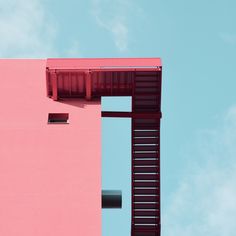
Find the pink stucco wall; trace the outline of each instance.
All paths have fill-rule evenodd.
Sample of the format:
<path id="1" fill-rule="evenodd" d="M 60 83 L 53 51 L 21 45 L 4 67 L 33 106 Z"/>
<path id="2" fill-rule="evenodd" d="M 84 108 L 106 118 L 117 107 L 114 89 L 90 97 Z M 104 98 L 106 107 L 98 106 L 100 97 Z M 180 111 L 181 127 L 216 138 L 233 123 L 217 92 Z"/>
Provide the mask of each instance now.
<path id="1" fill-rule="evenodd" d="M 0 60 L 0 143 L 0 236 L 7 236 L 101 236 L 101 106 L 100 102 L 87 102 L 83 100 L 65 100 L 56 102 L 46 96 L 45 69 L 47 60 Z M 69 113 L 69 124 L 47 124 L 48 113 L 54 112 Z"/>

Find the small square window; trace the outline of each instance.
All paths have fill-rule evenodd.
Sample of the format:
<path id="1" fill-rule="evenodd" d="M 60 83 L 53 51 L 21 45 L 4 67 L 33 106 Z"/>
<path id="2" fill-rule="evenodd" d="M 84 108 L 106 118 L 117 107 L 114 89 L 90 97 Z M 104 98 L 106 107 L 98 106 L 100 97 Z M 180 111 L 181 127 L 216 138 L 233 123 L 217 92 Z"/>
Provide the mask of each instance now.
<path id="1" fill-rule="evenodd" d="M 68 122 L 69 114 L 67 113 L 49 113 L 48 116 L 48 124 L 68 124 Z"/>

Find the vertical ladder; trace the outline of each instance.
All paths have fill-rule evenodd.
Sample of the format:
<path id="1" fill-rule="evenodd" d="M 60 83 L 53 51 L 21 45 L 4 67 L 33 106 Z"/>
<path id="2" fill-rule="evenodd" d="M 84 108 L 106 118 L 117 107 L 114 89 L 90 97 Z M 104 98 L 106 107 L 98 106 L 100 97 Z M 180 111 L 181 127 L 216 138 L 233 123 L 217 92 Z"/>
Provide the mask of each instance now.
<path id="1" fill-rule="evenodd" d="M 160 119 L 157 114 L 160 114 L 161 83 L 160 74 L 155 71 L 151 71 L 149 72 L 135 72 L 133 85 L 132 104 L 132 112 L 135 114 L 145 114 L 145 116 L 136 116 L 132 118 L 132 217 L 131 236 L 160 236 Z"/>

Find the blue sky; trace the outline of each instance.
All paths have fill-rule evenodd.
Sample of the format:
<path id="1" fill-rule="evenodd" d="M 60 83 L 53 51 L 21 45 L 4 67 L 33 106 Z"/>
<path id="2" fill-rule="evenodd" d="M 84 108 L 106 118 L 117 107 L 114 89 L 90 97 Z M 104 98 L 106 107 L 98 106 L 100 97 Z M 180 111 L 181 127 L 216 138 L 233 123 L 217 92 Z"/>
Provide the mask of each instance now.
<path id="1" fill-rule="evenodd" d="M 236 77 L 235 63 L 236 45 L 236 2 L 232 0 L 211 0 L 207 1 L 167 0 L 163 1 L 155 0 L 86 0 L 57 1 L 53 0 L 16 0 L 6 1 L 0 0 L 0 57 L 7 58 L 86 57 L 161 57 L 163 62 L 162 123 L 161 127 L 162 231 L 163 236 L 181 235 L 186 236 L 204 235 L 225 236 L 235 236 L 236 203 L 235 199 L 236 191 L 236 101 L 235 97 Z M 114 235 L 114 236 L 129 235 L 130 228 L 129 215 L 129 184 L 130 138 L 130 119 L 103 119 L 103 188 L 122 189 L 125 197 L 123 210 L 103 211 L 103 236 Z M 110 109 L 115 101 L 103 98 L 103 109 Z M 123 107 L 126 102 L 116 101 L 117 105 Z M 117 164 L 122 170 L 122 174 L 117 172 Z"/>

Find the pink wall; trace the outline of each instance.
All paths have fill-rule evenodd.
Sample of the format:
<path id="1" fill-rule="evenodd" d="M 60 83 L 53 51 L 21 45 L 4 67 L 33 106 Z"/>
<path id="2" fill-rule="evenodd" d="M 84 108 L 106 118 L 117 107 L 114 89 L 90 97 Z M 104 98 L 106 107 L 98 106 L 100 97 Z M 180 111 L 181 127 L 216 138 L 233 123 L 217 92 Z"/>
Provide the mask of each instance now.
<path id="1" fill-rule="evenodd" d="M 0 60 L 0 89 L 0 180 L 0 236 L 101 236 L 101 102 L 87 102 L 83 100 L 65 101 L 56 102 L 46 96 L 46 89 L 45 74 L 46 60 Z M 47 124 L 48 113 L 55 112 L 69 112 L 69 124 Z"/>

